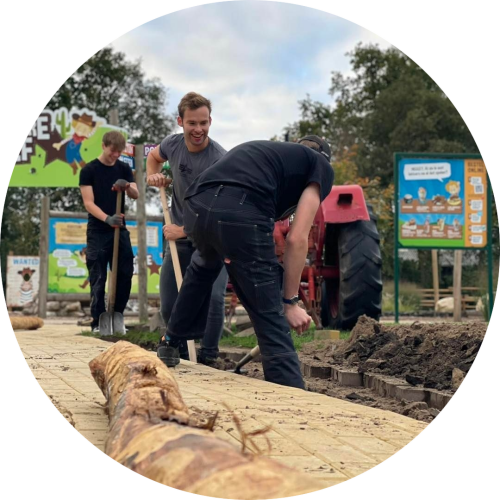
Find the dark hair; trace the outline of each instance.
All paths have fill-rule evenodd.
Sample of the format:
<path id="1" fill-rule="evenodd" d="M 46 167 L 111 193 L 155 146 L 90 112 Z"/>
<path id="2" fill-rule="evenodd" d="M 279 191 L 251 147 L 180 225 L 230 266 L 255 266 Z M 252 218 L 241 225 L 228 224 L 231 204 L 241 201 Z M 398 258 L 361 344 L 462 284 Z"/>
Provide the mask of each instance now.
<path id="1" fill-rule="evenodd" d="M 210 117 L 211 113 L 211 104 L 210 100 L 197 93 L 193 92 L 189 92 L 182 98 L 178 106 L 178 114 L 182 120 L 186 109 L 195 110 L 205 106 L 208 108 Z"/>
<path id="2" fill-rule="evenodd" d="M 329 144 L 323 139 L 316 135 L 309 135 L 302 138 L 297 142 L 308 147 L 318 152 L 326 157 L 330 162 L 331 156 L 331 150 Z"/>

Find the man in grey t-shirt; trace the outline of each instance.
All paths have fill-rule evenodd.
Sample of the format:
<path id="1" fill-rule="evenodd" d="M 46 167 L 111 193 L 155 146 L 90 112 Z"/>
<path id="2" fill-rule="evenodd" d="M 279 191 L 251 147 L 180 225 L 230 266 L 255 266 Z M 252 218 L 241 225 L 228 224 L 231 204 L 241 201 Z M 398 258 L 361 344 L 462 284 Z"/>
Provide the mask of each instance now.
<path id="1" fill-rule="evenodd" d="M 168 186 L 172 181 L 160 173 L 164 162 L 168 160 L 173 175 L 173 193 L 171 210 L 172 224 L 164 226 L 163 233 L 167 240 L 176 241 L 181 269 L 183 276 L 190 263 L 194 248 L 184 232 L 183 227 L 184 193 L 197 176 L 221 158 L 226 152 L 220 145 L 208 137 L 211 120 L 211 104 L 209 100 L 191 91 L 183 97 L 178 106 L 178 125 L 183 128 L 183 133 L 171 135 L 165 138 L 158 147 L 149 153 L 147 160 L 147 183 L 151 186 Z M 227 272 L 223 269 L 213 286 L 209 314 L 200 352 L 199 361 L 210 365 L 217 358 L 219 341 L 222 333 L 224 320 L 224 299 L 228 279 Z M 167 325 L 178 293 L 169 245 L 166 245 L 160 280 L 161 315 Z M 180 348 L 181 357 L 188 360 L 187 343 Z"/>

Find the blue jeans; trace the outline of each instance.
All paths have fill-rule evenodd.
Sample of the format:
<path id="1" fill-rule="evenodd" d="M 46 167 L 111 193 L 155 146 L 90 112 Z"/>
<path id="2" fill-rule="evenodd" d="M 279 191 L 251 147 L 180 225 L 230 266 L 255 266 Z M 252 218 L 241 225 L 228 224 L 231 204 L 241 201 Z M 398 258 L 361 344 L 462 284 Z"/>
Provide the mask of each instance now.
<path id="1" fill-rule="evenodd" d="M 186 200 L 184 212 L 184 231 L 194 243 L 196 248 L 184 278 L 183 284 L 171 315 L 167 330 L 169 337 L 177 340 L 202 338 L 209 309 L 211 288 L 224 265 L 224 258 L 229 260 L 226 266 L 231 282 L 241 302 L 247 311 L 254 326 L 260 349 L 265 379 L 281 385 L 304 388 L 298 357 L 295 351 L 289 326 L 284 316 L 281 288 L 283 271 L 276 257 L 273 237 L 274 221 L 260 212 L 257 201 L 252 198 L 252 193 L 243 189 L 227 186 L 212 188 Z"/>
<path id="2" fill-rule="evenodd" d="M 223 268 L 213 285 L 210 299 L 210 303 L 208 315 L 201 342 L 200 357 L 217 358 L 219 350 L 218 345 L 223 331 L 225 306 L 225 296 L 228 279 L 227 273 Z M 168 325 L 172 312 L 173 308 L 178 296 L 178 292 L 169 244 L 165 241 L 165 254 L 160 277 L 160 293 L 161 313 L 166 325 Z M 195 250 L 190 241 L 178 241 L 176 245 L 182 274 L 184 276 Z M 180 352 L 185 359 L 188 359 L 187 344 L 185 340 L 180 347 Z"/>

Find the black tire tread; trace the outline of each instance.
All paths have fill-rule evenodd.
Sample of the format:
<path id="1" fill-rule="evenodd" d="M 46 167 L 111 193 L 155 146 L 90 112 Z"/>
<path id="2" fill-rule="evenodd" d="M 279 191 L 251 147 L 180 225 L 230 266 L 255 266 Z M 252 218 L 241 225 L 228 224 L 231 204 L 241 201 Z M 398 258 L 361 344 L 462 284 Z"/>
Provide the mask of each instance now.
<path id="1" fill-rule="evenodd" d="M 382 290 L 382 261 L 380 247 L 380 239 L 376 224 L 376 218 L 369 207 L 370 221 L 359 221 L 352 223 L 338 226 L 337 230 L 339 254 L 340 277 L 339 288 L 339 309 L 337 318 L 328 317 L 329 327 L 344 330 L 349 330 L 353 328 L 361 315 L 365 315 L 378 320 L 381 314 Z M 329 314 L 322 314 L 323 322 L 324 323 Z M 326 286 L 322 289 L 326 292 Z"/>

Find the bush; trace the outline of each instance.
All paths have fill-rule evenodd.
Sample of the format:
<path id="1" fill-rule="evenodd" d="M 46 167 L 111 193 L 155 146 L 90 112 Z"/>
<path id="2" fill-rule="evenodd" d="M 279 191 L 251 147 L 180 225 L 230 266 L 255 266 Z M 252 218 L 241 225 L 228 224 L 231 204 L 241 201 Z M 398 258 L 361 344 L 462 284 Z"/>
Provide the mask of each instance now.
<path id="1" fill-rule="evenodd" d="M 399 312 L 405 314 L 416 314 L 420 311 L 421 296 L 418 290 L 418 286 L 413 283 L 402 281 L 399 285 Z M 393 281 L 384 282 L 383 289 L 382 312 L 384 314 L 395 314 L 394 302 L 395 286 Z"/>

